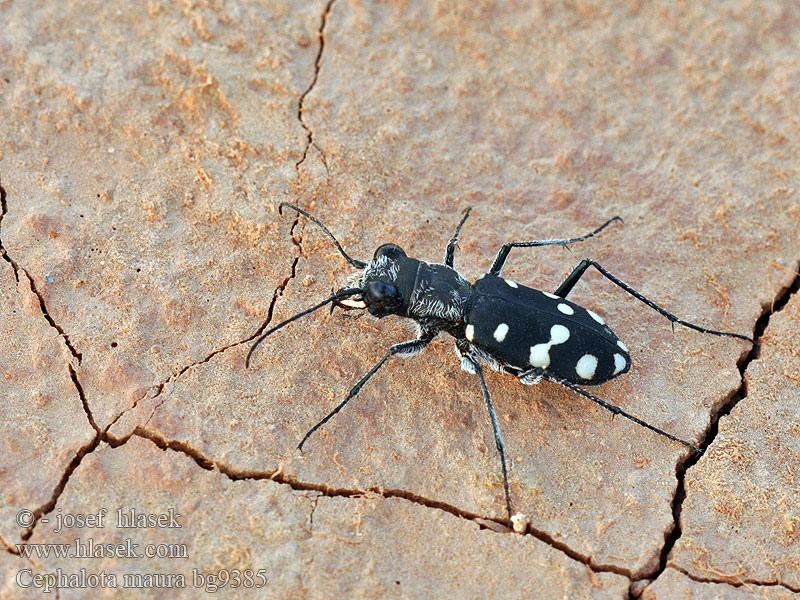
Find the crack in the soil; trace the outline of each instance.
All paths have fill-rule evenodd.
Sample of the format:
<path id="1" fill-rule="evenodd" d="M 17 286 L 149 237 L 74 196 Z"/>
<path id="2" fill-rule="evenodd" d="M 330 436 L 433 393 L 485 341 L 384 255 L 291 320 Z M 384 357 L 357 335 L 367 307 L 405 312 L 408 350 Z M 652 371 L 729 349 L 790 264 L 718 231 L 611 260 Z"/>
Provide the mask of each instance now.
<path id="1" fill-rule="evenodd" d="M 10 264 L 14 273 L 16 282 L 19 283 L 19 268 L 16 263 L 8 254 L 2 241 L 2 223 L 3 219 L 8 212 L 6 192 L 5 188 L 2 185 L 2 181 L 0 178 L 0 256 Z"/>
<path id="2" fill-rule="evenodd" d="M 23 541 L 29 540 L 40 519 L 54 509 L 69 479 L 86 455 L 92 452 L 103 442 L 114 448 L 124 445 L 133 434 L 120 438 L 108 433 L 113 425 L 124 415 L 134 409 L 141 400 L 155 390 L 151 397 L 155 398 L 159 396 L 169 383 L 176 380 L 191 368 L 208 362 L 211 358 L 236 346 L 250 342 L 262 333 L 272 320 L 277 299 L 282 296 L 287 285 L 296 275 L 298 262 L 303 253 L 302 244 L 302 234 L 295 238 L 295 232 L 300 220 L 298 215 L 290 229 L 290 236 L 294 245 L 298 248 L 298 254 L 294 257 L 291 267 L 291 272 L 275 290 L 269 307 L 266 321 L 249 337 L 215 350 L 202 360 L 193 363 L 173 374 L 163 382 L 150 388 L 147 393 L 136 399 L 132 406 L 120 412 L 104 429 L 100 429 L 95 420 L 77 373 L 72 365 L 68 365 L 70 377 L 78 393 L 86 417 L 96 434 L 93 440 L 81 447 L 67 466 L 49 500 L 34 511 L 34 522 L 20 534 Z M 153 409 L 148 421 L 163 403 L 163 401 Z M 183 446 L 173 448 L 185 451 Z M 201 467 L 206 468 L 202 462 L 197 462 Z"/>
<path id="3" fill-rule="evenodd" d="M 38 290 L 34 279 L 26 269 L 18 264 L 8 253 L 2 241 L 2 222 L 8 210 L 6 190 L 2 185 L 0 180 L 0 256 L 11 265 L 15 275 L 16 283 L 20 281 L 19 275 L 20 271 L 24 273 L 27 278 L 30 289 L 38 298 L 40 309 L 44 317 L 50 326 L 56 330 L 65 343 L 70 353 L 76 360 L 79 365 L 82 359 L 82 354 L 76 351 L 65 331 L 55 321 L 50 314 L 42 295 Z"/>
<path id="4" fill-rule="evenodd" d="M 76 360 L 78 364 L 81 364 L 82 358 L 82 354 L 76 351 L 65 331 L 57 324 L 48 311 L 46 304 L 42 295 L 37 288 L 34 279 L 24 267 L 18 267 L 27 277 L 31 291 L 36 295 L 39 301 L 40 308 L 44 317 L 51 327 L 55 329 L 63 340 L 70 353 Z"/>
<path id="5" fill-rule="evenodd" d="M 451 504 L 422 496 L 406 490 L 371 487 L 364 490 L 348 488 L 336 488 L 320 483 L 303 482 L 292 476 L 284 474 L 281 468 L 268 471 L 243 470 L 211 459 L 184 442 L 167 439 L 157 431 L 137 426 L 124 442 L 135 436 L 149 440 L 163 450 L 170 450 L 185 454 L 203 469 L 211 471 L 216 470 L 233 481 L 251 480 L 258 481 L 271 481 L 288 486 L 295 491 L 314 491 L 319 493 L 312 508 L 311 524 L 319 496 L 353 498 L 363 498 L 375 495 L 385 498 L 399 498 L 429 508 L 443 511 L 465 520 L 474 522 L 482 529 L 487 529 L 498 532 L 513 532 L 507 527 L 505 519 L 486 517 L 460 508 Z M 555 540 L 546 533 L 529 526 L 526 533 L 564 554 L 569 558 L 583 564 L 594 573 L 607 572 L 623 576 L 630 579 L 632 575 L 629 570 L 612 564 L 598 564 L 590 557 L 576 552 L 564 544 Z"/>
<path id="6" fill-rule="evenodd" d="M 693 454 L 677 463 L 676 468 L 677 487 L 672 503 L 673 527 L 665 533 L 665 543 L 660 552 L 658 568 L 653 572 L 635 580 L 632 585 L 641 580 L 655 581 L 668 567 L 679 569 L 674 565 L 668 564 L 669 555 L 682 534 L 680 520 L 683 504 L 686 497 L 686 473 L 701 459 L 703 455 Z M 737 364 L 741 380 L 740 386 L 715 413 L 711 415 L 711 422 L 699 447 L 705 452 L 711 445 L 718 435 L 720 420 L 731 412 L 740 401 L 747 397 L 747 385 L 745 374 L 750 364 L 760 356 L 760 345 L 752 347 L 746 356 Z M 788 286 L 778 292 L 772 302 L 766 307 L 754 326 L 753 338 L 758 341 L 764 333 L 773 315 L 783 310 L 791 298 L 800 288 L 800 265 L 798 265 L 795 278 Z M 736 584 L 729 581 L 720 580 L 718 583 Z M 747 582 L 759 585 L 769 585 L 755 582 Z M 791 589 L 783 584 L 776 584 Z"/>
<path id="7" fill-rule="evenodd" d="M 92 412 L 89 406 L 83 387 L 78 378 L 77 373 L 74 368 L 70 363 L 68 366 L 71 379 L 77 391 L 82 404 L 83 409 L 92 428 L 100 435 L 101 431 L 95 420 Z"/>
<path id="8" fill-rule="evenodd" d="M 102 440 L 103 435 L 95 421 L 73 364 L 68 362 L 68 368 L 71 379 L 77 391 L 85 413 L 90 424 L 96 433 L 93 439 L 79 448 L 67 466 L 47 502 L 33 511 L 33 521 L 30 526 L 22 531 L 20 535 L 23 542 L 30 538 L 41 517 L 53 510 L 72 474 L 86 455 L 95 450 Z M 50 314 L 43 296 L 38 290 L 34 279 L 26 269 L 18 264 L 8 253 L 0 237 L 0 254 L 12 267 L 18 285 L 20 281 L 20 272 L 24 273 L 31 291 L 38 299 L 39 306 L 43 316 L 50 326 L 55 329 L 78 366 L 82 361 L 82 354 L 76 350 L 63 328 L 57 324 Z M 0 227 L 5 216 L 8 212 L 7 195 L 5 188 L 0 184 Z M 19 554 L 13 549 L 9 549 L 12 554 Z"/>
<path id="9" fill-rule="evenodd" d="M 309 516 L 309 532 L 313 535 L 314 515 L 316 510 L 319 502 L 319 498 L 323 495 L 319 494 L 313 497 L 311 510 Z"/>
<path id="10" fill-rule="evenodd" d="M 21 532 L 21 539 L 26 542 L 31 536 L 40 518 L 53 510 L 71 476 L 86 455 L 94 451 L 98 446 L 101 441 L 102 434 L 98 433 L 92 440 L 80 448 L 68 465 L 52 494 L 50 500 L 40 507 L 32 511 L 34 516 L 34 520 L 32 524 Z"/>
<path id="11" fill-rule="evenodd" d="M 700 583 L 707 583 L 728 585 L 737 588 L 746 585 L 750 585 L 762 587 L 781 587 L 794 593 L 800 593 L 800 587 L 795 587 L 779 581 L 768 582 L 751 579 L 743 579 L 738 581 L 734 581 L 723 579 L 718 579 L 698 576 L 681 567 L 674 565 L 670 565 L 669 567 L 681 573 L 691 580 Z"/>
<path id="12" fill-rule="evenodd" d="M 250 342 L 261 335 L 271 323 L 278 298 L 282 297 L 285 289 L 290 281 L 296 277 L 298 263 L 303 254 L 302 241 L 302 229 L 299 237 L 295 237 L 295 230 L 299 223 L 300 218 L 299 214 L 295 219 L 290 229 L 290 238 L 292 242 L 297 248 L 298 252 L 293 261 L 290 274 L 274 291 L 267 313 L 267 317 L 263 324 L 258 328 L 254 334 L 238 343 L 239 344 Z"/>
<path id="13" fill-rule="evenodd" d="M 101 442 L 108 444 L 110 448 L 118 448 L 128 443 L 133 436 L 148 440 L 164 451 L 169 450 L 183 454 L 193 460 L 200 468 L 210 471 L 216 470 L 233 481 L 251 480 L 256 481 L 272 481 L 298 491 L 313 491 L 318 493 L 312 506 L 310 522 L 313 527 L 313 516 L 319 497 L 365 498 L 374 495 L 386 498 L 399 498 L 429 508 L 443 511 L 465 520 L 475 522 L 482 530 L 487 529 L 498 532 L 511 532 L 504 519 L 487 517 L 461 509 L 454 505 L 422 496 L 406 490 L 371 487 L 365 490 L 332 487 L 321 483 L 303 482 L 292 476 L 284 474 L 280 468 L 269 471 L 261 471 L 241 469 L 213 460 L 183 441 L 167 439 L 158 431 L 137 425 L 131 433 L 121 439 L 109 436 L 108 429 L 98 432 L 94 439 L 80 449 L 69 464 L 48 502 L 35 510 L 33 524 L 21 533 L 23 543 L 30 539 L 36 526 L 42 517 L 54 509 L 70 478 L 85 457 L 98 448 Z M 525 533 L 559 551 L 569 558 L 585 565 L 587 569 L 595 573 L 608 572 L 631 578 L 630 571 L 616 565 L 597 564 L 591 557 L 580 554 L 547 534 L 529 525 Z M 8 551 L 14 554 L 19 553 L 7 547 Z"/>
<path id="14" fill-rule="evenodd" d="M 272 320 L 276 302 L 282 295 L 289 282 L 296 277 L 297 265 L 302 254 L 302 236 L 297 238 L 293 235 L 300 220 L 297 216 L 290 229 L 290 237 L 293 243 L 298 249 L 298 254 L 294 257 L 289 274 L 275 289 L 268 309 L 266 319 L 256 331 L 246 338 L 232 343 L 215 350 L 202 359 L 185 366 L 162 382 L 149 388 L 147 392 L 135 400 L 132 405 L 118 414 L 105 429 L 106 434 L 115 423 L 126 414 L 134 410 L 142 399 L 149 396 L 152 400 L 159 397 L 169 384 L 177 380 L 190 369 L 209 362 L 215 356 L 236 347 L 250 342 L 259 336 L 268 326 Z M 148 423 L 157 410 L 161 407 L 165 400 L 163 400 L 154 407 L 147 421 Z M 109 443 L 117 443 L 120 439 L 108 434 Z"/>
<path id="15" fill-rule="evenodd" d="M 327 160 L 324 153 L 313 140 L 313 132 L 304 119 L 303 115 L 305 99 L 315 86 L 317 82 L 320 70 L 322 56 L 325 45 L 325 31 L 327 23 L 332 7 L 336 0 L 328 0 L 321 18 L 321 22 L 318 32 L 319 46 L 314 65 L 314 73 L 311 81 L 309 85 L 299 98 L 298 104 L 297 117 L 301 125 L 306 132 L 306 144 L 301 158 L 294 164 L 297 170 L 306 159 L 309 150 L 312 145 L 319 151 L 323 164 L 328 172 Z"/>
<path id="16" fill-rule="evenodd" d="M 85 455 L 93 451 L 101 440 L 101 435 L 90 410 L 73 364 L 68 363 L 70 377 L 77 390 L 87 417 L 96 434 L 90 442 L 81 446 L 67 466 L 48 501 L 33 511 L 33 523 L 21 532 L 22 541 L 29 539 L 37 523 L 42 516 L 52 511 L 71 475 L 80 463 Z M 0 254 L 12 267 L 18 285 L 20 281 L 20 272 L 24 273 L 31 291 L 38 299 L 40 309 L 44 318 L 63 340 L 71 355 L 79 366 L 82 360 L 82 354 L 75 349 L 65 331 L 55 321 L 50 314 L 43 296 L 38 290 L 34 279 L 26 269 L 18 264 L 8 253 L 0 237 Z M 3 219 L 8 212 L 7 193 L 0 180 L 0 234 Z M 8 551 L 17 554 L 13 549 Z"/>
<path id="17" fill-rule="evenodd" d="M 16 544 L 12 547 L 1 535 L 0 538 L 0 542 L 5 548 L 6 552 L 23 560 L 31 564 L 32 566 L 41 571 L 47 571 L 42 564 L 37 561 L 31 556 L 23 555 L 20 551 Z M 57 592 L 55 598 L 59 597 Z M 56 587 L 56 593 L 58 590 Z"/>

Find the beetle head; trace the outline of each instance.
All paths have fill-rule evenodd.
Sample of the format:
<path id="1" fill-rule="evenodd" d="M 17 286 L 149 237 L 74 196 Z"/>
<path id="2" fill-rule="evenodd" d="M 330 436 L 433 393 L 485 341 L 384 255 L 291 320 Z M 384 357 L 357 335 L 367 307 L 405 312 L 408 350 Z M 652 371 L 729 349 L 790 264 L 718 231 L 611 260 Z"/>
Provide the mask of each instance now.
<path id="1" fill-rule="evenodd" d="M 357 283 L 360 288 L 364 290 L 363 294 L 341 300 L 336 305 L 352 309 L 367 309 L 371 315 L 381 318 L 390 314 L 406 315 L 418 261 L 408 258 L 402 248 L 394 244 L 384 244 L 376 249 L 372 260 L 361 273 L 357 274 L 351 283 Z"/>

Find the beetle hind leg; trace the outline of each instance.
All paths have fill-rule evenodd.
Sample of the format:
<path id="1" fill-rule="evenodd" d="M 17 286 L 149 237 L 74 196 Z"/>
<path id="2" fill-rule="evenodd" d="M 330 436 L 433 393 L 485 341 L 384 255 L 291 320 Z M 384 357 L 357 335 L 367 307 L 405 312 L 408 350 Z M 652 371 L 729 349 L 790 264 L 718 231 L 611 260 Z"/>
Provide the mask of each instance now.
<path id="1" fill-rule="evenodd" d="M 593 401 L 614 414 L 618 414 L 656 433 L 690 448 L 698 454 L 703 454 L 704 451 L 699 447 L 691 443 L 652 425 L 645 421 L 625 411 L 619 407 L 604 400 L 573 383 L 557 376 L 544 369 L 537 367 L 533 367 L 519 375 L 521 380 L 524 377 L 543 377 L 552 382 L 561 385 L 570 389 Z"/>
<path id="2" fill-rule="evenodd" d="M 460 360 L 461 369 L 465 372 L 469 374 L 476 374 L 475 365 L 474 367 L 475 361 L 466 354 L 457 344 L 455 347 L 455 351 Z"/>
<path id="3" fill-rule="evenodd" d="M 733 337 L 745 340 L 755 345 L 759 344 L 755 339 L 738 333 L 719 331 L 703 327 L 681 319 L 666 310 L 612 274 L 598 263 L 590 259 L 584 259 L 570 274 L 553 294 L 564 299 L 570 292 L 589 267 L 593 267 L 609 280 L 629 294 L 664 316 L 673 324 L 677 323 L 686 327 L 705 333 L 721 336 Z"/>

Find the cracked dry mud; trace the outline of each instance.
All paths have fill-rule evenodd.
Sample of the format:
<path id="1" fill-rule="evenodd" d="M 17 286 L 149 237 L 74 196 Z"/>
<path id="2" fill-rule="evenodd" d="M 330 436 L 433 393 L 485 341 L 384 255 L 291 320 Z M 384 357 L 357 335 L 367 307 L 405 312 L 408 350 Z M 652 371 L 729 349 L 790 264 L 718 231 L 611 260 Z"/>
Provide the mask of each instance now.
<path id="1" fill-rule="evenodd" d="M 299 3 L 4 3 L 0 9 L 0 294 L 3 300 L 0 376 L 0 599 L 53 597 L 37 587 L 19 588 L 19 571 L 184 574 L 190 587 L 170 591 L 171 597 L 195 598 L 191 570 L 266 569 L 265 590 L 218 590 L 215 597 L 329 597 L 800 598 L 800 454 L 798 249 L 800 124 L 796 115 L 800 13 L 793 2 L 720 2 L 708 7 L 635 4 L 377 3 L 331 0 Z M 463 231 L 455 265 L 474 280 L 505 241 L 581 234 L 618 213 L 626 222 L 572 249 L 513 250 L 505 272 L 518 281 L 550 290 L 587 255 L 684 319 L 763 338 L 762 348 L 677 328 L 592 272 L 575 288 L 574 299 L 604 316 L 633 352 L 632 372 L 593 391 L 648 421 L 708 449 L 702 459 L 549 383 L 527 388 L 495 372 L 488 375 L 509 454 L 512 500 L 532 523 L 524 536 L 504 530 L 502 478 L 478 383 L 460 370 L 449 340 L 435 341 L 421 357 L 390 362 L 346 409 L 296 453 L 297 441 L 393 343 L 410 337 L 404 323 L 318 312 L 270 337 L 244 369 L 247 347 L 262 331 L 342 286 L 350 271 L 322 233 L 305 219 L 276 212 L 281 200 L 303 205 L 329 225 L 352 254 L 365 260 L 379 243 L 397 241 L 412 255 L 438 261 L 465 205 L 475 210 Z M 184 544 L 186 559 L 23 557 L 36 544 L 74 542 Z M 76 528 L 53 532 L 58 515 L 95 514 L 102 509 L 181 514 L 181 529 Z M 164 590 L 105 588 L 97 597 L 159 597 Z M 86 598 L 86 589 L 60 589 L 56 598 Z M 16 524 L 22 508 L 35 516 L 31 527 Z"/>

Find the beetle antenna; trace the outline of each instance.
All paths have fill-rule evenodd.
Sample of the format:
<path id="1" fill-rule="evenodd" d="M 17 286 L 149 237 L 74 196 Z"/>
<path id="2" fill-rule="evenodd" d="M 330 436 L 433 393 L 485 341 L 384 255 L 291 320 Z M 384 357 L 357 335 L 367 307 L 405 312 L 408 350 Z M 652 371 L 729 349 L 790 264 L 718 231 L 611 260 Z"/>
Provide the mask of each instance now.
<path id="1" fill-rule="evenodd" d="M 332 302 L 351 296 L 364 293 L 364 290 L 360 288 L 347 288 L 335 293 L 325 300 L 314 306 L 298 313 L 273 327 L 261 335 L 252 345 L 246 357 L 246 367 L 249 368 L 250 358 L 257 347 L 271 334 L 292 322 Z"/>
<path id="2" fill-rule="evenodd" d="M 282 214 L 282 208 L 286 206 L 307 217 L 324 230 L 333 241 L 336 247 L 343 257 L 354 267 L 358 269 L 364 269 L 367 263 L 353 258 L 348 255 L 331 231 L 320 221 L 306 211 L 290 203 L 282 202 L 279 206 L 279 213 Z"/>

